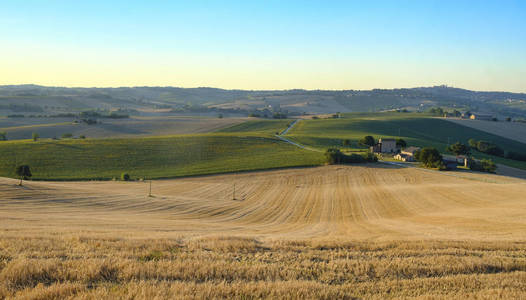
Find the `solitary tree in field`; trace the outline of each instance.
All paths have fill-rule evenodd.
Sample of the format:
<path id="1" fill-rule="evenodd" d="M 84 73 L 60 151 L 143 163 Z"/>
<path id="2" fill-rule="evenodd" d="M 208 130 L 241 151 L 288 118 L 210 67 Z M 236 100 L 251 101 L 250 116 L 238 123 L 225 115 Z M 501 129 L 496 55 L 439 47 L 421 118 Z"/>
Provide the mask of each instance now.
<path id="1" fill-rule="evenodd" d="M 367 146 L 373 146 L 375 145 L 375 141 L 374 137 L 370 136 L 366 136 L 361 139 L 360 139 L 359 143 L 362 145 Z"/>
<path id="2" fill-rule="evenodd" d="M 38 133 L 32 133 L 32 137 L 33 141 L 38 141 L 38 140 L 40 137 Z"/>
<path id="3" fill-rule="evenodd" d="M 0 141 L 6 141 L 7 139 L 7 132 L 3 131 L 4 132 L 0 132 Z"/>
<path id="4" fill-rule="evenodd" d="M 124 181 L 129 181 L 130 179 L 130 175 L 127 173 L 122 173 L 121 176 L 121 180 Z"/>
<path id="5" fill-rule="evenodd" d="M 343 146 L 350 146 L 351 142 L 349 139 L 344 139 L 342 142 Z"/>
<path id="6" fill-rule="evenodd" d="M 453 153 L 458 156 L 461 155 L 468 155 L 470 152 L 470 147 L 466 145 L 459 142 L 455 142 L 457 143 L 450 145 L 447 149 L 448 151 Z"/>
<path id="7" fill-rule="evenodd" d="M 16 168 L 16 174 L 20 177 L 20 181 L 19 186 L 22 186 L 23 179 L 26 179 L 32 177 L 32 174 L 28 165 L 21 165 Z"/>

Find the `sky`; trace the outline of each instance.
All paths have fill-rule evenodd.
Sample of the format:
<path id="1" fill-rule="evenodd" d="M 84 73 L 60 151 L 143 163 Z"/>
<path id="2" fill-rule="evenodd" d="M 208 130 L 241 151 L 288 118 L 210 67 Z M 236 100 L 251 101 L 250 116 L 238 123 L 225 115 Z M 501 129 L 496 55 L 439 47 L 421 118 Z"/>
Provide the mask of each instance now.
<path id="1" fill-rule="evenodd" d="M 434 1 L 430 0 L 356 1 L 169 1 L 64 1 L 0 0 L 0 84 L 33 84 L 75 87 L 164 86 L 193 87 L 205 86 L 232 89 L 368 89 L 446 85 L 476 90 L 490 90 L 526 92 L 526 1 Z"/>

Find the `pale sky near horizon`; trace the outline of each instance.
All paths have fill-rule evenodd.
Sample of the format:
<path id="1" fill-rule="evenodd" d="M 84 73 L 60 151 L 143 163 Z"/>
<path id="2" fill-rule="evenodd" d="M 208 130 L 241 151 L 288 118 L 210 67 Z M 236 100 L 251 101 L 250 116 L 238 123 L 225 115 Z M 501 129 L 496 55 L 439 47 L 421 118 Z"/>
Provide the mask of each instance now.
<path id="1" fill-rule="evenodd" d="M 445 84 L 468 89 L 526 92 L 526 1 L 275 1 L 31 1 L 0 1 L 0 84 L 38 84 L 51 86 L 104 87 L 131 86 L 169 86 L 190 87 L 207 86 L 231 89 L 360 89 L 413 87 Z"/>

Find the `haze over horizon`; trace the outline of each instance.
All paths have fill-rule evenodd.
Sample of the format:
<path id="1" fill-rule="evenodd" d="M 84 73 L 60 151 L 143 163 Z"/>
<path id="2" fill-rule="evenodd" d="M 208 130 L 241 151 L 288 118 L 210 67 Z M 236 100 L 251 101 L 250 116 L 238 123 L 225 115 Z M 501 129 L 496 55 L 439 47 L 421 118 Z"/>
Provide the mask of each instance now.
<path id="1" fill-rule="evenodd" d="M 196 3 L 176 3 L 158 2 L 145 4 L 138 1 L 113 1 L 109 4 L 99 0 L 88 3 L 72 3 L 65 1 L 35 1 L 0 3 L 0 33 L 4 39 L 0 51 L 0 85 L 21 84 L 73 87 L 163 86 L 192 87 L 202 86 L 229 89 L 260 90 L 304 89 L 341 90 L 351 89 L 360 90 L 445 85 L 480 91 L 526 92 L 526 3 L 519 1 L 482 1 L 474 3 L 469 1 L 380 1 L 373 4 L 341 1 L 326 3 L 310 1 L 247 3 L 241 1 Z"/>

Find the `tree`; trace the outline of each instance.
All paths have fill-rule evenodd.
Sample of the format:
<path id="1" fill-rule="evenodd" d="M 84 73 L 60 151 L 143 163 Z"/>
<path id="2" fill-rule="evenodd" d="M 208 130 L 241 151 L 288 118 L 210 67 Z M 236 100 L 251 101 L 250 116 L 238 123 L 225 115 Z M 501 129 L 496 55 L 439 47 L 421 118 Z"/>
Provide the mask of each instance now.
<path id="1" fill-rule="evenodd" d="M 328 148 L 325 154 L 325 155 L 328 164 L 341 164 L 345 162 L 345 155 L 338 149 L 332 148 Z"/>
<path id="2" fill-rule="evenodd" d="M 443 164 L 442 157 L 439 151 L 435 148 L 430 147 L 426 147 L 416 153 L 415 158 L 419 161 L 423 163 L 426 167 L 433 168 L 439 168 L 439 169 L 443 168 Z"/>
<path id="3" fill-rule="evenodd" d="M 124 181 L 129 181 L 130 179 L 130 175 L 127 173 L 122 173 L 121 176 L 121 180 Z"/>
<path id="4" fill-rule="evenodd" d="M 221 118 L 219 119 L 223 118 L 223 114 L 220 113 L 218 116 L 218 118 Z"/>
<path id="5" fill-rule="evenodd" d="M 20 181 L 19 186 L 22 186 L 22 182 L 24 178 L 25 179 L 32 177 L 32 174 L 28 165 L 21 165 L 16 168 L 16 174 L 20 177 Z"/>
<path id="6" fill-rule="evenodd" d="M 507 117 L 505 120 L 508 122 L 511 122 L 512 121 L 511 117 Z"/>
<path id="7" fill-rule="evenodd" d="M 72 138 L 73 136 L 73 134 L 71 133 L 64 133 L 63 135 L 62 133 L 62 138 Z"/>
<path id="8" fill-rule="evenodd" d="M 3 131 L 4 132 L 0 132 L 0 141 L 6 141 L 7 139 L 7 132 Z"/>
<path id="9" fill-rule="evenodd" d="M 450 145 L 447 149 L 447 151 L 451 152 L 458 156 L 461 155 L 468 155 L 470 152 L 470 148 L 466 145 L 459 142 L 455 142 L 457 143 Z"/>
<path id="10" fill-rule="evenodd" d="M 487 159 L 484 159 L 480 161 L 477 161 L 473 159 L 471 159 L 469 165 L 469 167 L 471 170 L 484 172 L 495 173 L 497 168 L 496 164 L 491 160 Z"/>
<path id="11" fill-rule="evenodd" d="M 38 141 L 39 137 L 40 138 L 39 134 L 34 132 L 33 134 L 32 132 L 32 137 L 33 141 Z"/>
<path id="12" fill-rule="evenodd" d="M 396 146 L 400 148 L 404 148 L 407 147 L 407 142 L 404 140 L 400 138 L 396 140 Z"/>
<path id="13" fill-rule="evenodd" d="M 490 142 L 486 141 L 478 141 L 477 144 L 477 150 L 484 153 L 496 156 L 504 157 L 504 152 L 501 148 L 494 144 Z"/>
<path id="14" fill-rule="evenodd" d="M 375 141 L 374 137 L 370 136 L 366 136 L 361 139 L 360 138 L 359 144 L 366 146 L 374 146 L 376 142 Z"/>
<path id="15" fill-rule="evenodd" d="M 469 139 L 468 142 L 468 144 L 471 148 L 476 149 L 477 149 L 477 141 L 474 139 Z"/>
<path id="16" fill-rule="evenodd" d="M 481 163 L 483 170 L 487 171 L 485 172 L 495 173 L 497 168 L 496 164 L 491 160 L 487 159 L 483 159 L 482 161 L 481 159 Z"/>
<path id="17" fill-rule="evenodd" d="M 348 139 L 344 139 L 342 142 L 343 146 L 349 146 L 351 145 L 351 141 Z"/>

